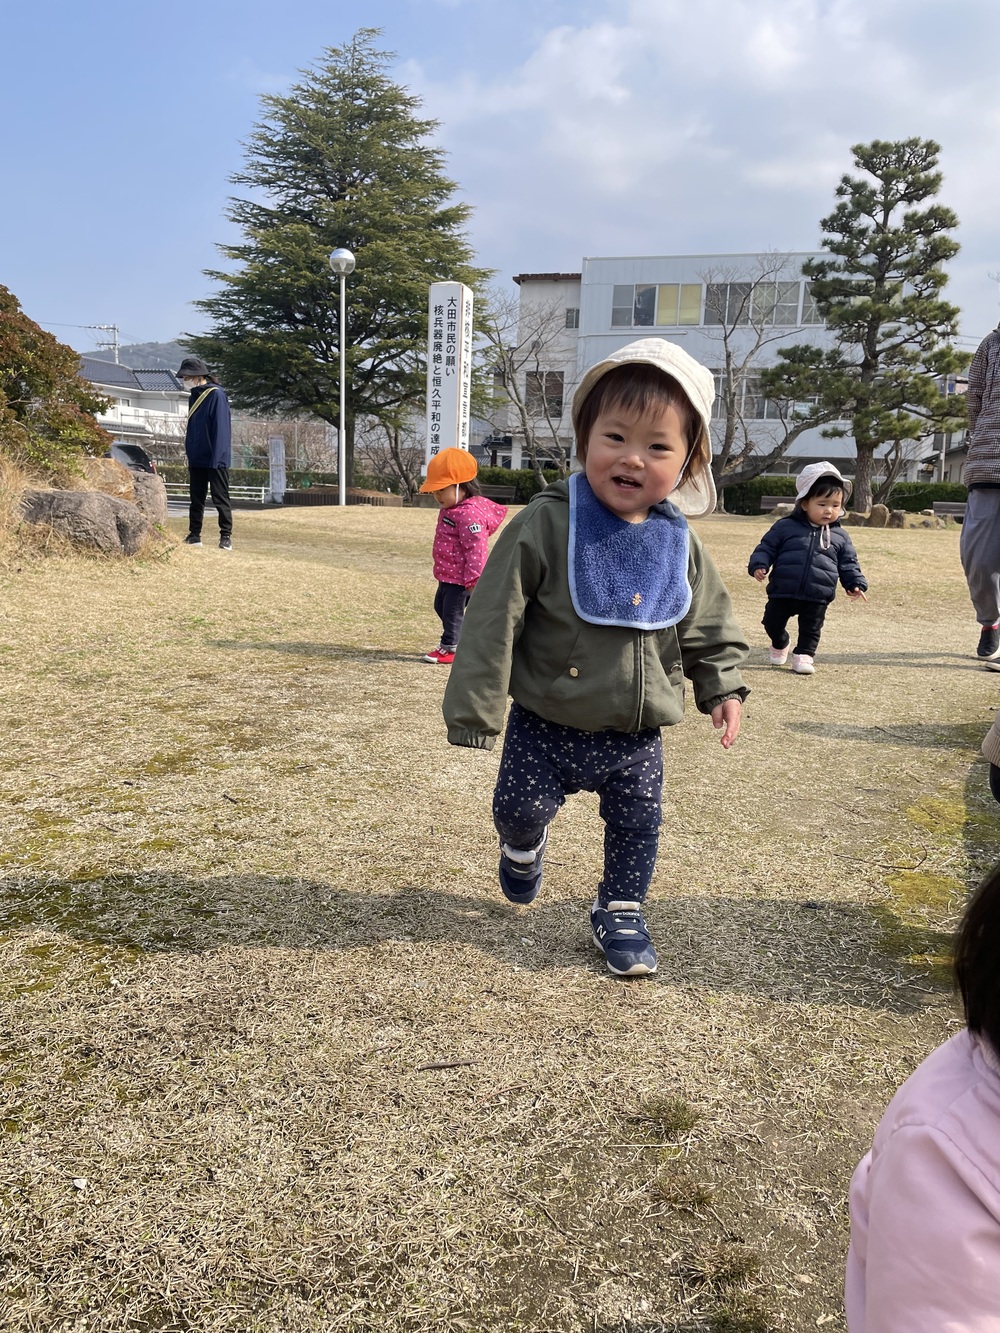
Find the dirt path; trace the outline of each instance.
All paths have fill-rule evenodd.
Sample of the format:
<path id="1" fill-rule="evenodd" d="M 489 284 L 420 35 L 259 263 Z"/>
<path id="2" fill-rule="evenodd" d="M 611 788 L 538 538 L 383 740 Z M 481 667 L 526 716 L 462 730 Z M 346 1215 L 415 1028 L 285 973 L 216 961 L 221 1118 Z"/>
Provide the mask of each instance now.
<path id="1" fill-rule="evenodd" d="M 55 561 L 3 577 L 0 651 L 4 719 L 0 1043 L 1 1323 L 10 1330 L 277 1333 L 500 1329 L 558 1333 L 840 1329 L 846 1183 L 893 1088 L 957 1021 L 942 975 L 949 927 L 966 888 L 997 855 L 999 828 L 976 749 L 1000 699 L 1000 677 L 980 669 L 954 531 L 858 532 L 855 538 L 873 591 L 868 606 L 834 605 L 812 679 L 769 668 L 759 623 L 764 594 L 743 572 L 764 521 L 714 518 L 698 526 L 726 576 L 753 646 L 745 733 L 729 756 L 697 713 L 667 735 L 667 797 L 660 863 L 648 914 L 661 955 L 660 976 L 644 985 L 614 982 L 588 939 L 586 912 L 600 865 L 601 829 L 592 797 L 574 797 L 555 824 L 542 899 L 521 911 L 498 902 L 489 802 L 498 755 L 448 749 L 438 714 L 444 672 L 417 659 L 435 641 L 429 557 L 433 512 L 350 509 L 239 516 L 233 555 L 206 548 L 135 568 Z"/>

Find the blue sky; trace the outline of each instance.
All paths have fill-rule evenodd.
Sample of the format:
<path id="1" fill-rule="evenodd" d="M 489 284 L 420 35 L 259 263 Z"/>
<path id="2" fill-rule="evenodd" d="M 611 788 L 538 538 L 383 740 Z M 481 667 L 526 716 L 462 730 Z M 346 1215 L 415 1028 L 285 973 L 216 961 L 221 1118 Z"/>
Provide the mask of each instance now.
<path id="1" fill-rule="evenodd" d="M 223 212 L 264 92 L 284 93 L 304 69 L 362 25 L 384 28 L 383 46 L 399 53 L 396 73 L 443 123 L 438 135 L 452 174 L 476 210 L 470 234 L 480 261 L 506 280 L 516 271 L 577 271 L 582 256 L 813 249 L 853 143 L 874 138 L 931 137 L 942 143 L 943 201 L 956 210 L 962 223 L 949 296 L 963 308 L 962 335 L 973 344 L 1000 319 L 1000 183 L 995 166 L 1000 131 L 999 6 L 994 0 L 688 0 L 368 0 L 292 0 L 283 8 L 258 0 L 205 0 L 191 8 L 109 0 L 5 5 L 3 32 L 0 276 L 32 317 L 83 351 L 99 336 L 74 326 L 118 322 L 124 342 L 169 339 L 202 326 L 191 302 L 211 290 L 201 271 L 218 263 L 214 245 L 233 236 Z"/>

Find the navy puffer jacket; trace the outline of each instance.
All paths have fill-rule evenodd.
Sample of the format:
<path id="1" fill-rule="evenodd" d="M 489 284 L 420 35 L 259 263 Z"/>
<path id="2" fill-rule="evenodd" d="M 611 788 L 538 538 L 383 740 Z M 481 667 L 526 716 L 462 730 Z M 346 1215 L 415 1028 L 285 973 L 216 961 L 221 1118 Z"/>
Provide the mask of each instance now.
<path id="1" fill-rule="evenodd" d="M 766 592 L 769 597 L 830 603 L 836 595 L 838 579 L 848 591 L 858 588 L 867 592 L 868 585 L 860 569 L 857 554 L 847 532 L 836 522 L 828 526 L 829 545 L 820 542 L 824 529 L 812 524 L 802 509 L 796 508 L 793 513 L 779 520 L 771 527 L 749 558 L 748 573 L 752 576 L 759 569 L 771 570 Z"/>

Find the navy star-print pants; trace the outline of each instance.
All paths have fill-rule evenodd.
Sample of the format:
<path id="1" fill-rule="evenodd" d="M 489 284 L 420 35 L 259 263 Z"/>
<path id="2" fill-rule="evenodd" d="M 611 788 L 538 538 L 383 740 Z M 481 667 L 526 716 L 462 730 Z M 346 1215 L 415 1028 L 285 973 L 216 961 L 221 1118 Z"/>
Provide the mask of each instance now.
<path id="1" fill-rule="evenodd" d="M 604 871 L 597 895 L 602 907 L 613 901 L 643 902 L 654 872 L 661 816 L 663 766 L 660 729 L 649 729 L 633 734 L 614 731 L 589 732 L 552 723 L 515 703 L 510 711 L 493 802 L 494 823 L 502 841 L 515 849 L 533 849 L 567 796 L 584 789 L 600 794 L 600 813 L 605 825 Z"/>

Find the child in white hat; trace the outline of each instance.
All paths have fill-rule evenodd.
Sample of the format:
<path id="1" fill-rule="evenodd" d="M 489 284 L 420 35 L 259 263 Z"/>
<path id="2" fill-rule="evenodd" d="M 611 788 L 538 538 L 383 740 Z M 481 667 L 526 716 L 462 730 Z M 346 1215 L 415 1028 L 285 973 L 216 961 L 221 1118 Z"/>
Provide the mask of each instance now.
<path id="1" fill-rule="evenodd" d="M 590 916 L 593 937 L 615 975 L 638 976 L 656 972 L 658 958 L 641 908 L 654 871 L 659 832 L 663 773 L 660 727 L 683 720 L 685 676 L 691 679 L 698 709 L 711 717 L 726 750 L 736 741 L 746 689 L 739 671 L 748 650 L 720 576 L 684 517 L 711 512 L 715 503 L 709 434 L 714 386 L 712 374 L 674 344 L 653 337 L 632 343 L 588 370 L 573 398 L 573 419 L 582 471 L 545 489 L 517 514 L 498 539 L 472 599 L 443 703 L 450 744 L 490 750 L 503 727 L 508 694 L 513 698 L 494 797 L 493 815 L 501 845 L 499 872 L 501 892 L 511 903 L 528 904 L 538 895 L 549 824 L 569 793 L 597 791 L 605 830 L 604 868 Z"/>
<path id="2" fill-rule="evenodd" d="M 851 485 L 832 463 L 824 461 L 807 466 L 796 479 L 796 503 L 793 513 L 776 521 L 750 556 L 747 572 L 760 582 L 767 580 L 767 600 L 762 623 L 771 641 L 770 663 L 783 667 L 788 657 L 790 638 L 786 628 L 790 618 L 797 617 L 798 637 L 792 656 L 792 670 L 797 674 L 812 674 L 826 612 L 836 593 L 839 579 L 851 600 L 864 600 L 868 585 L 860 569 L 857 555 L 849 536 L 839 522 Z"/>

